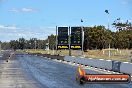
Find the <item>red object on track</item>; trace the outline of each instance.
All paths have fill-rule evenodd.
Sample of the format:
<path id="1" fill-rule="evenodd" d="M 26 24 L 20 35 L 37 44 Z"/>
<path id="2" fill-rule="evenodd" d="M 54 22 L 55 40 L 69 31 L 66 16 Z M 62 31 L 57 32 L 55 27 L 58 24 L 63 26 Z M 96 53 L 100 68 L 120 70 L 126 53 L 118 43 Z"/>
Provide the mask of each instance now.
<path id="1" fill-rule="evenodd" d="M 131 79 L 130 75 L 126 74 L 87 74 L 84 69 L 80 66 L 79 65 L 78 70 L 76 76 L 76 81 L 80 83 L 80 84 L 89 83 L 128 83 L 132 80 Z"/>

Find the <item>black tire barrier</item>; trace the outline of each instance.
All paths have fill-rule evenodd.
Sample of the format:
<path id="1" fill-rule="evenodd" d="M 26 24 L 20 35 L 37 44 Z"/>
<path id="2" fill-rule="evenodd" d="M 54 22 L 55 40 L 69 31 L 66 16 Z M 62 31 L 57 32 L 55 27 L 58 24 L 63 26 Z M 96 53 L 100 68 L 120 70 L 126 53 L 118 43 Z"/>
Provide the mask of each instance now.
<path id="1" fill-rule="evenodd" d="M 64 56 L 53 55 L 47 54 L 35 53 L 31 53 L 28 55 L 34 55 L 41 56 L 53 59 L 61 60 L 64 61 Z"/>

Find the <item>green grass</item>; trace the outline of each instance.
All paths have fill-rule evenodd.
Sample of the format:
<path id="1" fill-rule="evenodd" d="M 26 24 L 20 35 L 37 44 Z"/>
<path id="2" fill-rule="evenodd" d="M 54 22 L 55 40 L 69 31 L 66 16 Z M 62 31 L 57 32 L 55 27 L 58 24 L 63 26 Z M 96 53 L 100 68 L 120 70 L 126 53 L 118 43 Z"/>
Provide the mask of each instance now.
<path id="1" fill-rule="evenodd" d="M 109 58 L 108 54 L 109 50 L 104 50 L 105 53 L 103 55 L 103 49 L 102 51 L 98 50 L 89 50 L 86 54 L 85 52 L 86 57 L 92 57 L 90 58 L 100 59 L 98 58 L 109 60 L 107 59 L 111 60 L 115 60 L 123 62 L 129 62 L 130 60 L 130 54 L 131 50 L 117 50 L 119 51 L 115 50 L 111 50 L 111 54 L 112 54 Z"/>

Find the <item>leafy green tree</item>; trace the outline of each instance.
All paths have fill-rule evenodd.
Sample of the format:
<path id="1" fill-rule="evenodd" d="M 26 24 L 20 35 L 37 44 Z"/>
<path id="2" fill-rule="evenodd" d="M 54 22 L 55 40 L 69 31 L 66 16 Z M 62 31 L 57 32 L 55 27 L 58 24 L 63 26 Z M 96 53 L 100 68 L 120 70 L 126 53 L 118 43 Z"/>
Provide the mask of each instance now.
<path id="1" fill-rule="evenodd" d="M 118 18 L 118 19 L 114 21 L 112 25 L 119 31 L 124 30 L 132 30 L 132 24 L 127 20 L 126 22 L 122 22 L 120 18 Z"/>
<path id="2" fill-rule="evenodd" d="M 48 44 L 48 40 L 49 42 L 49 48 L 51 49 L 55 49 L 56 47 L 56 36 L 52 34 L 50 36 L 49 35 L 47 40 L 46 40 Z"/>
<path id="3" fill-rule="evenodd" d="M 1 42 L 1 49 L 5 50 L 10 49 L 11 49 L 11 46 L 9 42 Z"/>
<path id="4" fill-rule="evenodd" d="M 85 39 L 84 44 L 84 49 L 100 49 L 107 48 L 110 43 L 111 43 L 112 39 L 112 33 L 109 29 L 108 31 L 104 26 L 96 26 L 92 27 L 85 27 L 84 29 L 85 33 L 84 37 L 85 35 L 85 37 L 84 41 Z"/>
<path id="5" fill-rule="evenodd" d="M 11 48 L 15 50 L 18 49 L 19 49 L 19 41 L 15 40 L 11 40 L 10 42 Z"/>
<path id="6" fill-rule="evenodd" d="M 25 49 L 26 40 L 23 38 L 19 38 L 19 44 L 16 46 L 20 47 L 18 48 L 23 50 L 24 49 Z"/>

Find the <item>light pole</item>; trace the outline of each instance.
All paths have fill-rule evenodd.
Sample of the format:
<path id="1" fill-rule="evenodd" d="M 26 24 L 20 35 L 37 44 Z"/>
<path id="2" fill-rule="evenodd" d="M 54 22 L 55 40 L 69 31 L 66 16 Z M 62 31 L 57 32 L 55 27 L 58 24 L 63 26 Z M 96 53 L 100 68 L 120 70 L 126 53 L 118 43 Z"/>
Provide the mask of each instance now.
<path id="1" fill-rule="evenodd" d="M 83 24 L 81 28 L 82 30 L 82 50 L 81 48 L 82 52 L 82 56 L 84 56 L 83 50 L 84 48 L 84 31 Z M 81 23 L 83 23 L 83 20 L 81 18 Z"/>
<path id="2" fill-rule="evenodd" d="M 105 12 L 108 16 L 108 31 L 109 29 L 109 11 L 107 10 L 105 10 Z"/>
<path id="3" fill-rule="evenodd" d="M 108 31 L 109 29 L 109 20 L 110 22 L 109 17 L 109 12 L 110 11 L 106 10 L 105 11 L 108 16 Z M 110 46 L 110 42 L 109 44 L 109 56 L 108 54 L 109 58 L 111 57 Z"/>
<path id="4" fill-rule="evenodd" d="M 84 55 L 83 51 L 84 47 L 84 34 L 83 25 L 82 28 L 82 57 Z"/>

